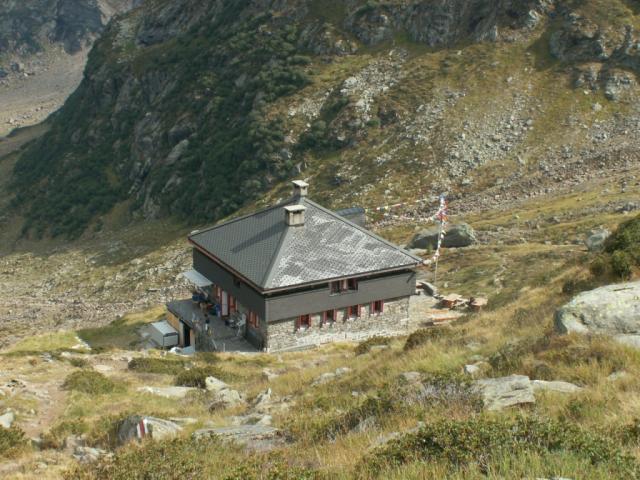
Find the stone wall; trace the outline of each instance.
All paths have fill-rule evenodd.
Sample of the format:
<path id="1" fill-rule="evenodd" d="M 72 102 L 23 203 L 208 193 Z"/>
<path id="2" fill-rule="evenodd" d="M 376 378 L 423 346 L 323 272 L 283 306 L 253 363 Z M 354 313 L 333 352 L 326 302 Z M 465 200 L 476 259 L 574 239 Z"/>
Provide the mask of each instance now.
<path id="1" fill-rule="evenodd" d="M 361 341 L 376 335 L 393 336 L 408 333 L 409 327 L 409 307 L 410 297 L 403 297 L 385 301 L 383 314 L 371 314 L 371 305 L 362 305 L 361 310 L 361 316 L 353 319 L 346 318 L 347 314 L 346 309 L 338 309 L 335 322 L 322 325 L 322 313 L 311 314 L 311 327 L 299 329 L 296 328 L 296 318 L 289 319 L 268 324 L 267 348 L 271 352 L 285 350 L 290 350 L 337 341 Z"/>

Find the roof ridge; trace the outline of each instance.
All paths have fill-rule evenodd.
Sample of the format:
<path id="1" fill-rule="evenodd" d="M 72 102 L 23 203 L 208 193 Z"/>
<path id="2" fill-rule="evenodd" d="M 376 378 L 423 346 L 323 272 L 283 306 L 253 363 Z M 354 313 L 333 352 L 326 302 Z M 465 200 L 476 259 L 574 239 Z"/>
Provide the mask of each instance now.
<path id="1" fill-rule="evenodd" d="M 412 259 L 418 263 L 422 263 L 423 259 L 412 254 L 405 249 L 398 246 L 377 235 L 371 231 L 356 224 L 341 216 L 335 212 L 320 205 L 305 197 L 305 201 L 324 212 L 356 229 L 396 250 Z"/>
<path id="2" fill-rule="evenodd" d="M 189 240 L 198 235 L 212 231 L 217 229 L 234 223 L 243 220 L 262 214 L 277 208 L 281 208 L 290 203 L 291 201 L 296 199 L 296 197 L 291 197 L 288 199 L 268 207 L 266 207 L 261 210 L 254 212 L 235 218 L 229 220 L 219 224 L 215 224 L 202 230 L 198 230 L 197 232 L 188 236 Z"/>
<path id="3" fill-rule="evenodd" d="M 273 270 L 274 266 L 280 257 L 280 253 L 291 230 L 288 226 L 284 231 L 280 238 L 280 240 L 272 258 L 269 263 L 262 281 L 263 288 L 268 288 L 269 283 L 272 279 L 273 275 Z"/>

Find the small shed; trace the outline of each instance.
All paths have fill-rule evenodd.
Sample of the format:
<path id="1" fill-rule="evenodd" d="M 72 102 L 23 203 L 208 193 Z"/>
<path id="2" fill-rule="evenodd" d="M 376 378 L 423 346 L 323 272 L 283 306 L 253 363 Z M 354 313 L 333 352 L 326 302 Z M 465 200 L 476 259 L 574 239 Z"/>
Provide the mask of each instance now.
<path id="1" fill-rule="evenodd" d="M 179 345 L 179 333 L 166 321 L 159 321 L 151 324 L 150 329 L 150 337 L 160 348 L 170 348 Z"/>

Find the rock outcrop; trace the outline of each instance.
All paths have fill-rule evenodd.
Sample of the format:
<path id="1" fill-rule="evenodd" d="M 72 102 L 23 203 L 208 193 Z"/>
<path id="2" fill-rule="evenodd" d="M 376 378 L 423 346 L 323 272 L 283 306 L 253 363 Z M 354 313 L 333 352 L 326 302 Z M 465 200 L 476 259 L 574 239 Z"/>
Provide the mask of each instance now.
<path id="1" fill-rule="evenodd" d="M 484 405 L 487 410 L 500 410 L 512 406 L 535 403 L 534 391 L 529 377 L 521 375 L 513 375 L 508 377 L 495 378 L 476 380 L 475 385 L 483 399 Z"/>
<path id="2" fill-rule="evenodd" d="M 161 440 L 176 437 L 183 429 L 181 426 L 174 422 L 158 418 L 138 415 L 133 415 L 121 421 L 118 426 L 117 431 L 117 441 L 119 445 L 123 445 L 133 440 L 139 440 L 145 438 L 152 438 L 156 440 Z"/>
<path id="3" fill-rule="evenodd" d="M 477 241 L 473 228 L 469 225 L 465 223 L 461 223 L 447 227 L 442 244 L 446 248 L 456 248 L 469 246 L 475 244 Z M 421 231 L 414 236 L 409 245 L 410 248 L 425 249 L 434 249 L 437 247 L 439 232 L 439 227 L 435 226 Z"/>
<path id="4" fill-rule="evenodd" d="M 592 333 L 610 336 L 623 343 L 640 347 L 640 282 L 629 282 L 610 285 L 581 293 L 557 311 L 555 317 L 555 328 L 561 333 Z"/>

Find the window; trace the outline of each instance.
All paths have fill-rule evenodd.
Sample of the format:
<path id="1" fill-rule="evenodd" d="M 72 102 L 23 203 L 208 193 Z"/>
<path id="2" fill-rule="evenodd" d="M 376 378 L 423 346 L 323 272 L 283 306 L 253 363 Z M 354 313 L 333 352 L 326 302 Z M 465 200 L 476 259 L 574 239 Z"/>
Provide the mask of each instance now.
<path id="1" fill-rule="evenodd" d="M 255 328 L 253 329 L 258 328 L 259 321 L 259 317 L 254 312 L 250 311 L 248 314 L 247 322 L 250 327 Z"/>
<path id="2" fill-rule="evenodd" d="M 357 279 L 353 278 L 351 279 L 335 281 L 330 283 L 330 290 L 331 294 L 337 294 L 349 291 L 356 291 L 358 288 L 358 283 Z"/>
<path id="3" fill-rule="evenodd" d="M 379 301 L 375 301 L 371 304 L 371 308 L 370 311 L 373 316 L 375 314 L 378 315 L 384 312 L 384 301 L 380 300 Z"/>
<path id="4" fill-rule="evenodd" d="M 328 310 L 323 313 L 323 319 L 322 324 L 324 325 L 334 323 L 336 320 L 336 310 Z"/>
<path id="5" fill-rule="evenodd" d="M 231 295 L 229 295 L 229 311 L 230 315 L 236 312 L 237 311 L 237 307 L 236 298 Z"/>
<path id="6" fill-rule="evenodd" d="M 311 327 L 311 319 L 310 315 L 300 315 L 302 316 L 298 317 L 296 328 L 299 329 L 306 329 Z"/>
<path id="7" fill-rule="evenodd" d="M 355 319 L 359 317 L 360 315 L 360 305 L 354 305 L 356 306 L 352 306 L 348 307 L 347 312 L 347 319 Z"/>

